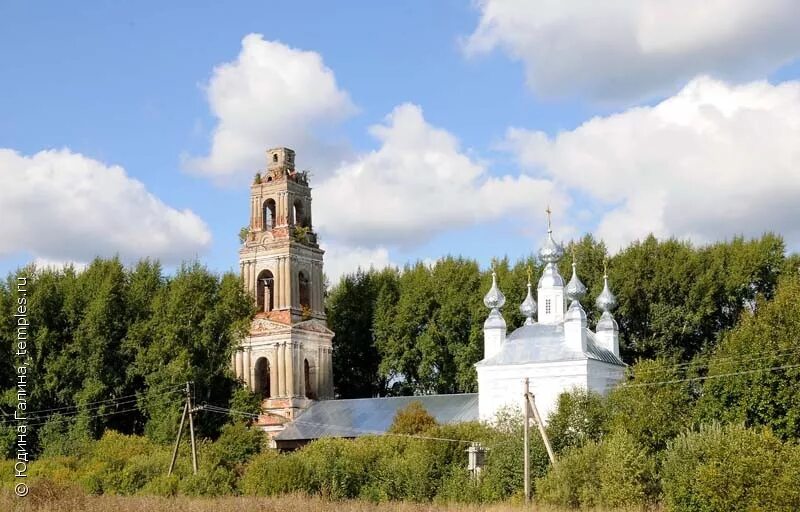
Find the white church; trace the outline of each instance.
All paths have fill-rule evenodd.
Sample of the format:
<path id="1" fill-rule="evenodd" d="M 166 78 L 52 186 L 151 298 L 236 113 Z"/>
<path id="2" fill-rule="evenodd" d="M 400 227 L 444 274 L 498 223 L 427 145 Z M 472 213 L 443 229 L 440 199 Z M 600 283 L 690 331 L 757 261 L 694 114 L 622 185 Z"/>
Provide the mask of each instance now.
<path id="1" fill-rule="evenodd" d="M 553 238 L 549 215 L 547 238 L 538 255 L 546 266 L 538 282 L 535 300 L 528 282 L 527 296 L 519 307 L 526 319 L 524 325 L 509 334 L 501 311 L 506 301 L 495 276 L 483 302 L 490 311 L 484 325 L 484 358 L 476 364 L 478 393 L 334 400 L 332 357 L 334 333 L 327 328 L 323 303 L 322 262 L 324 252 L 318 246 L 311 220 L 311 191 L 306 174 L 295 170 L 293 150 L 284 147 L 267 150 L 267 169 L 257 175 L 251 188 L 249 228 L 239 254 L 243 284 L 259 306 L 248 336 L 241 343 L 231 362 L 235 375 L 246 386 L 263 396 L 263 413 L 257 424 L 269 434 L 277 448 L 291 449 L 321 437 L 355 437 L 386 432 L 398 410 L 418 400 L 440 424 L 476 420 L 492 422 L 500 409 L 523 407 L 523 381 L 527 378 L 544 422 L 554 410 L 560 394 L 578 388 L 604 393 L 623 379 L 625 365 L 619 357 L 618 326 L 611 313 L 616 301 L 604 275 L 605 286 L 595 303 L 603 313 L 593 333 L 581 304 L 586 292 L 573 257 L 571 280 L 566 285 L 556 266 L 565 251 Z"/>

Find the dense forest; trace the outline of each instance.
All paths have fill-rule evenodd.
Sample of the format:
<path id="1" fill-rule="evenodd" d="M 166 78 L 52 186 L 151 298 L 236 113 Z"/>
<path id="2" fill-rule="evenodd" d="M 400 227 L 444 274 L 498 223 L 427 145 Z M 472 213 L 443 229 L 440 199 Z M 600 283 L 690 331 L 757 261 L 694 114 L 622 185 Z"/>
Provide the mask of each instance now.
<path id="1" fill-rule="evenodd" d="M 127 268 L 118 259 L 97 259 L 84 270 L 22 268 L 0 285 L 0 311 L 9 320 L 0 324 L 0 343 L 9 357 L 0 358 L 2 440 L 7 455 L 14 451 L 15 433 L 8 418 L 17 401 L 13 353 L 18 276 L 28 276 L 29 356 L 28 390 L 31 445 L 41 461 L 32 465 L 34 476 L 79 483 L 90 492 L 164 494 L 275 494 L 300 491 L 341 498 L 483 501 L 503 500 L 520 493 L 521 421 L 511 416 L 499 425 L 443 426 L 427 420 L 406 429 L 409 436 L 320 441 L 287 456 L 263 450 L 260 436 L 235 418 L 201 413 L 200 438 L 217 441 L 201 443 L 201 473 L 190 476 L 185 450 L 176 477 L 163 474 L 180 413 L 184 382 L 194 381 L 195 400 L 246 412 L 257 410 L 260 399 L 237 384 L 230 371 L 231 354 L 255 310 L 237 275 L 216 275 L 197 263 L 185 264 L 169 276 L 151 260 Z M 639 505 L 663 501 L 669 510 L 793 510 L 800 502 L 794 484 L 800 473 L 800 255 L 788 254 L 780 237 L 768 234 L 754 240 L 736 239 L 704 246 L 650 237 L 609 256 L 603 244 L 588 235 L 567 245 L 575 251 L 580 276 L 590 290 L 584 305 L 592 325 L 598 316 L 592 300 L 601 290 L 604 261 L 618 302 L 622 358 L 630 365 L 626 383 L 604 397 L 578 392 L 563 395 L 547 429 L 560 462 L 551 469 L 540 441 L 532 446 L 536 495 L 545 502 L 574 507 Z M 326 293 L 329 326 L 334 330 L 334 373 L 337 397 L 476 391 L 474 364 L 482 357 L 483 296 L 490 286 L 491 272 L 469 259 L 446 257 L 434 263 L 358 272 L 345 276 Z M 492 262 L 507 301 L 503 313 L 511 330 L 524 322 L 517 306 L 524 298 L 529 271 L 534 283 L 542 267 L 533 256 L 512 263 L 506 257 Z M 417 440 L 414 435 L 468 442 L 478 440 L 489 447 L 488 465 L 479 485 L 469 486 L 460 445 Z M 570 275 L 570 260 L 561 261 L 561 274 Z"/>

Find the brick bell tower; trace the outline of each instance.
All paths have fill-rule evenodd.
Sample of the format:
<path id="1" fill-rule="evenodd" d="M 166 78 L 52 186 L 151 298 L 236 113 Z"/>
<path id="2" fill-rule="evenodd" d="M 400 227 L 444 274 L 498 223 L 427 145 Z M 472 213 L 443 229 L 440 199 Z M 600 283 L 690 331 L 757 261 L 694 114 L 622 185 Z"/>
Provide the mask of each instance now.
<path id="1" fill-rule="evenodd" d="M 250 190 L 250 219 L 248 231 L 239 253 L 242 280 L 246 290 L 256 299 L 257 311 L 247 335 L 234 355 L 232 363 L 236 376 L 246 386 L 263 397 L 262 408 L 264 412 L 258 423 L 264 430 L 273 435 L 281 431 L 285 423 L 291 420 L 312 401 L 333 398 L 332 358 L 332 340 L 334 333 L 327 328 L 323 299 L 323 255 L 312 227 L 311 196 L 307 173 L 295 171 L 295 152 L 287 147 L 267 150 L 267 169 L 256 176 Z"/>

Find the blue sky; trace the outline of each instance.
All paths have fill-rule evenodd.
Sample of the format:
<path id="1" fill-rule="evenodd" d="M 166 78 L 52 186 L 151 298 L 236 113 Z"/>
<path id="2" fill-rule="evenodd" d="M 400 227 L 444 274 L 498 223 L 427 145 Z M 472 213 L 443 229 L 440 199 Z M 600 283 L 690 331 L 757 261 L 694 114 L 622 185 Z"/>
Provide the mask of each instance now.
<path id="1" fill-rule="evenodd" d="M 781 1 L 755 2 L 736 0 L 727 13 L 698 13 L 690 23 L 680 18 L 682 0 L 649 12 L 645 2 L 621 2 L 630 7 L 613 10 L 586 4 L 582 10 L 531 2 L 451 1 L 367 2 L 8 2 L 0 5 L 0 189 L 0 206 L 8 223 L 0 232 L 0 272 L 32 260 L 58 263 L 118 253 L 127 261 L 150 255 L 171 264 L 195 256 L 220 272 L 237 267 L 237 233 L 248 217 L 247 181 L 259 168 L 240 165 L 270 146 L 293 145 L 301 167 L 307 154 L 314 173 L 315 219 L 329 254 L 331 274 L 337 275 L 358 265 L 383 265 L 459 253 L 487 263 L 492 256 L 522 257 L 535 249 L 544 231 L 544 205 L 554 204 L 556 233 L 565 239 L 591 230 L 615 248 L 650 232 L 704 242 L 773 229 L 785 234 L 790 248 L 798 249 L 800 214 L 792 199 L 799 195 L 796 112 L 800 111 L 798 15 Z M 214 136 L 224 126 L 241 139 L 259 141 L 241 155 L 215 149 Z M 212 98 L 215 69 L 227 62 L 238 69 Z M 244 62 L 243 39 L 252 33 L 250 51 L 258 63 Z M 219 113 L 235 101 L 257 103 L 231 114 Z M 278 77 L 269 71 L 272 64 L 301 69 Z M 372 202 L 353 198 L 353 191 L 370 191 Z M 765 177 L 756 188 L 747 183 L 757 172 Z M 256 80 L 248 85 L 235 83 L 244 77 Z"/>

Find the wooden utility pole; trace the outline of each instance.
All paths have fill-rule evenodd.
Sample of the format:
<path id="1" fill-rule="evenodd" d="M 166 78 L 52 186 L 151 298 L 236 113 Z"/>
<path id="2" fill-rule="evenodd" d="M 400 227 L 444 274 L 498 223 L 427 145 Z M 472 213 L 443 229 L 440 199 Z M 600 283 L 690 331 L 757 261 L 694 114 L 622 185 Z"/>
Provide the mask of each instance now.
<path id="1" fill-rule="evenodd" d="M 524 382 L 524 495 L 526 504 L 530 504 L 530 472 L 529 449 L 529 428 L 530 410 L 528 402 L 529 388 L 529 379 L 525 377 Z"/>
<path id="2" fill-rule="evenodd" d="M 554 453 L 551 446 L 542 421 L 535 403 L 533 394 L 529 393 L 527 395 L 527 400 L 532 412 L 540 434 L 547 451 L 550 462 L 554 465 L 555 461 Z"/>
<path id="3" fill-rule="evenodd" d="M 193 421 L 193 414 L 195 410 L 192 403 L 191 388 L 191 383 L 187 381 L 185 392 L 185 402 L 181 419 L 174 447 L 170 466 L 168 471 L 168 475 L 172 474 L 176 460 L 187 414 L 189 418 L 190 436 L 192 455 L 193 469 L 193 473 L 198 474 L 195 437 Z"/>
<path id="4" fill-rule="evenodd" d="M 530 439 L 529 432 L 529 426 L 531 415 L 536 423 L 540 434 L 548 454 L 549 460 L 553 466 L 555 463 L 555 457 L 543 424 L 534 400 L 534 395 L 530 392 L 529 385 L 529 379 L 525 377 L 524 382 L 524 486 L 525 504 L 530 503 L 530 471 L 529 448 Z"/>

